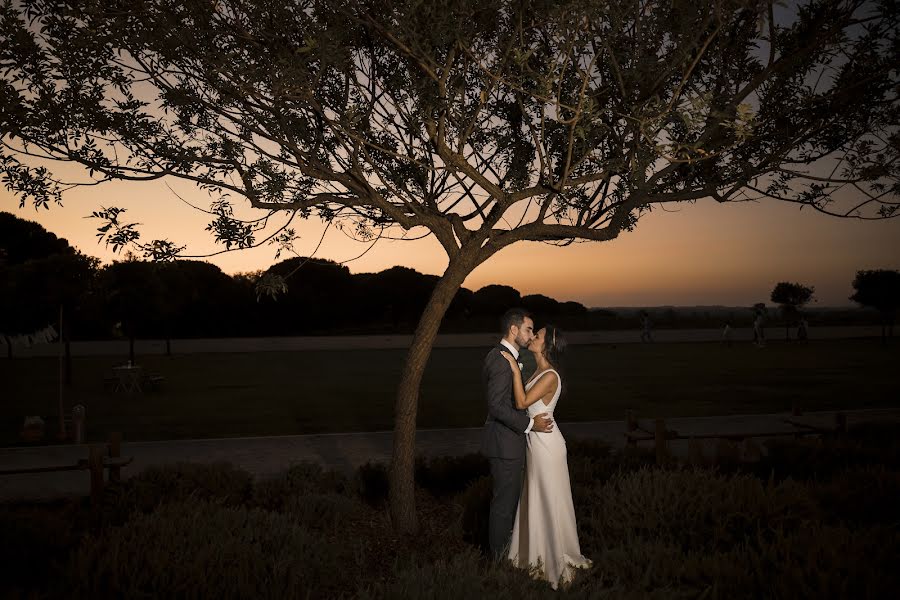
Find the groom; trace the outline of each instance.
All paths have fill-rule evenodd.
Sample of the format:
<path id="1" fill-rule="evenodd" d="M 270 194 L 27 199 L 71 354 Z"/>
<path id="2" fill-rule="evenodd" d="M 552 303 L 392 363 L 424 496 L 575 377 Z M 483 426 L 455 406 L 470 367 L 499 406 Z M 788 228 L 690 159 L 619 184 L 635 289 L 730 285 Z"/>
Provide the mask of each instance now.
<path id="1" fill-rule="evenodd" d="M 493 493 L 490 507 L 489 536 L 490 550 L 495 559 L 503 558 L 509 544 L 520 495 L 526 450 L 526 434 L 531 431 L 550 432 L 553 427 L 552 418 L 545 413 L 537 415 L 532 419 L 527 416 L 527 412 L 516 408 L 513 392 L 513 375 L 508 362 L 500 353 L 508 353 L 518 360 L 520 348 L 527 346 L 534 337 L 532 317 L 523 309 L 509 309 L 502 318 L 503 338 L 485 357 L 482 373 L 486 392 L 488 411 L 482 444 L 482 452 L 489 459 L 493 481 Z"/>

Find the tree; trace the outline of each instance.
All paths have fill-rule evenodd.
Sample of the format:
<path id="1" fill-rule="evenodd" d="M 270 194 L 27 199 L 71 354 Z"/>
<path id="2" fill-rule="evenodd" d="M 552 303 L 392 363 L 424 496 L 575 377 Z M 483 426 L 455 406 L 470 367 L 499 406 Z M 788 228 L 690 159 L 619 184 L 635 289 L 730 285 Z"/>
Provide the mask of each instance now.
<path id="1" fill-rule="evenodd" d="M 290 277 L 291 285 L 276 301 L 266 298 L 261 300 L 262 307 L 267 309 L 267 327 L 281 327 L 280 334 L 307 335 L 329 330 L 344 324 L 355 299 L 353 278 L 348 267 L 330 261 L 316 260 L 303 257 L 288 259 L 270 267 L 267 273 L 284 278 Z"/>
<path id="2" fill-rule="evenodd" d="M 534 314 L 545 316 L 557 316 L 560 312 L 560 303 L 556 300 L 540 294 L 535 294 L 531 295 L 527 295 L 521 298 L 521 305 Z"/>
<path id="3" fill-rule="evenodd" d="M 900 271 L 892 270 L 858 270 L 852 285 L 855 292 L 849 299 L 862 305 L 874 308 L 880 312 L 882 320 L 882 341 L 886 342 L 888 337 L 893 337 L 893 328 L 900 303 Z"/>
<path id="4" fill-rule="evenodd" d="M 75 250 L 69 245 L 66 239 L 59 238 L 38 223 L 19 218 L 11 213 L 0 211 L 0 252 L 4 258 L 3 263 L 9 266 L 21 264 L 29 260 L 46 258 L 51 255 L 71 253 Z"/>
<path id="5" fill-rule="evenodd" d="M 104 294 L 107 315 L 115 322 L 121 324 L 122 331 L 129 341 L 129 361 L 135 363 L 135 339 L 139 337 L 148 337 L 162 330 L 168 304 L 165 290 L 158 265 L 151 262 L 136 260 L 132 259 L 110 264 L 102 269 L 98 278 Z"/>
<path id="6" fill-rule="evenodd" d="M 0 264 L 0 333 L 5 334 L 29 334 L 51 323 L 57 323 L 61 329 L 59 333 L 65 344 L 64 382 L 69 386 L 72 378 L 72 363 L 69 343 L 72 319 L 80 312 L 84 298 L 90 290 L 100 261 L 85 255 L 69 245 L 67 241 L 46 230 L 37 223 L 18 218 L 9 213 L 0 212 L 0 254 L 4 259 Z M 7 337 L 7 355 L 11 358 L 13 349 Z M 61 311 L 66 315 L 61 325 L 59 321 Z"/>
<path id="7" fill-rule="evenodd" d="M 502 249 L 526 239 L 554 244 L 613 240 L 654 207 L 703 199 L 725 202 L 767 198 L 854 219 L 895 216 L 898 173 L 896 43 L 892 3 L 870 5 L 860 0 L 806 0 L 775 18 L 775 0 L 703 0 L 692 3 L 586 0 L 379 0 L 266 2 L 243 0 L 33 0 L 0 7 L 0 63 L 4 72 L 0 109 L 3 178 L 22 200 L 42 206 L 60 200 L 63 189 L 44 159 L 73 161 L 85 166 L 93 180 L 179 178 L 192 181 L 212 195 L 210 231 L 229 249 L 255 245 L 265 218 L 247 223 L 234 217 L 231 201 L 240 197 L 261 211 L 320 218 L 362 239 L 393 237 L 397 228 L 435 237 L 449 261 L 421 314 L 397 390 L 390 483 L 391 517 L 399 531 L 415 530 L 413 471 L 418 389 L 441 320 L 465 277 Z M 146 255 L 163 259 L 180 252 L 173 241 L 142 242 L 136 226 L 111 207 L 97 212 L 109 244 L 136 244 Z M 294 232 L 286 227 L 271 239 L 289 248 Z"/>
<path id="8" fill-rule="evenodd" d="M 800 310 L 813 299 L 814 287 L 807 287 L 799 283 L 779 282 L 774 288 L 769 299 L 778 305 L 785 321 L 785 329 L 786 339 L 790 339 L 789 334 L 789 326 L 796 321 Z"/>
<path id="9" fill-rule="evenodd" d="M 477 315 L 488 316 L 495 320 L 501 316 L 505 310 L 513 306 L 517 306 L 521 304 L 521 296 L 519 291 L 509 286 L 496 284 L 490 284 L 479 289 L 473 293 L 471 304 L 472 311 Z"/>

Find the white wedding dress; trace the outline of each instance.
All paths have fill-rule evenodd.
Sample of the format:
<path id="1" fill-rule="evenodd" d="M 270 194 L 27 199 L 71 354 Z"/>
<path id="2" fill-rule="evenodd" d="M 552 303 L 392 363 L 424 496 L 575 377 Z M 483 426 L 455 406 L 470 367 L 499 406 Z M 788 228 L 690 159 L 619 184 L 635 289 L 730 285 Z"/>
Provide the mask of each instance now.
<path id="1" fill-rule="evenodd" d="M 568 583 L 573 578 L 575 569 L 591 567 L 591 561 L 582 555 L 579 544 L 567 462 L 566 442 L 558 428 L 554 427 L 550 433 L 531 432 L 527 434 L 526 471 L 511 540 L 509 557 L 517 567 L 530 568 L 539 563 L 543 566 L 541 575 L 556 589 L 559 582 Z M 557 389 L 548 404 L 540 399 L 527 408 L 529 417 L 545 412 L 552 415 L 561 394 L 561 378 L 555 370 L 549 369 L 535 376 L 526 386 L 526 392 L 547 372 L 557 373 Z"/>

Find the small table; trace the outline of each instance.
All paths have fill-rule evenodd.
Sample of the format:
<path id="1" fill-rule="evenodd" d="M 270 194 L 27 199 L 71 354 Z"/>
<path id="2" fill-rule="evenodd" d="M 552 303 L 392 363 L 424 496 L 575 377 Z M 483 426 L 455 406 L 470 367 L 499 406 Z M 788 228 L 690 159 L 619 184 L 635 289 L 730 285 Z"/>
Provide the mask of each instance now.
<path id="1" fill-rule="evenodd" d="M 141 382 L 142 376 L 142 367 L 134 365 L 124 365 L 111 368 L 116 381 L 114 391 L 121 391 L 130 393 L 135 392 L 142 392 Z"/>

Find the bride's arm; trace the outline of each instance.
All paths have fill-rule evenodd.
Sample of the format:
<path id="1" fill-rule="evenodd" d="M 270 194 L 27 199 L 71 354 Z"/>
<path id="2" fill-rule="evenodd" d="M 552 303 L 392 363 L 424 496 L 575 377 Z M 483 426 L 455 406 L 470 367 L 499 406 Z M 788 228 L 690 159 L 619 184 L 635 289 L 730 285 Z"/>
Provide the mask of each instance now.
<path id="1" fill-rule="evenodd" d="M 509 363 L 513 372 L 513 389 L 516 406 L 520 410 L 528 407 L 554 390 L 557 384 L 557 375 L 553 372 L 549 372 L 542 375 L 532 388 L 526 393 L 518 365 L 512 357 L 506 353 L 502 353 Z"/>

